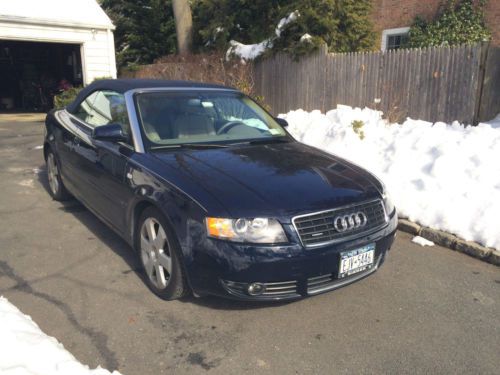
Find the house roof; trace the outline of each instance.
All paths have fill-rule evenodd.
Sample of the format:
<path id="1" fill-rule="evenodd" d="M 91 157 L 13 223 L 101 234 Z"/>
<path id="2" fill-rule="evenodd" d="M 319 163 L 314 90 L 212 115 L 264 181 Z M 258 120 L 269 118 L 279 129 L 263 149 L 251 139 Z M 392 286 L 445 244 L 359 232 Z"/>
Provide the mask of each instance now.
<path id="1" fill-rule="evenodd" d="M 22 23 L 61 26 L 106 29 L 115 29 L 110 19 L 95 0 L 2 0 L 0 3 L 0 21 L 6 21 Z"/>

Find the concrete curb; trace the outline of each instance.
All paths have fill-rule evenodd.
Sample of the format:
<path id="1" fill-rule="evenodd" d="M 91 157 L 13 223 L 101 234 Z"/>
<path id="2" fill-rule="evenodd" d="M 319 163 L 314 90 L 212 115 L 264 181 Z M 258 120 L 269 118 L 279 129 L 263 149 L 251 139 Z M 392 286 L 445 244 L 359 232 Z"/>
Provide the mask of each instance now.
<path id="1" fill-rule="evenodd" d="M 406 219 L 398 219 L 398 229 L 405 232 L 425 238 L 441 246 L 467 254 L 473 257 L 495 265 L 500 266 L 500 251 L 495 249 L 482 246 L 477 243 L 463 240 L 456 236 L 443 231 L 421 226 Z"/>

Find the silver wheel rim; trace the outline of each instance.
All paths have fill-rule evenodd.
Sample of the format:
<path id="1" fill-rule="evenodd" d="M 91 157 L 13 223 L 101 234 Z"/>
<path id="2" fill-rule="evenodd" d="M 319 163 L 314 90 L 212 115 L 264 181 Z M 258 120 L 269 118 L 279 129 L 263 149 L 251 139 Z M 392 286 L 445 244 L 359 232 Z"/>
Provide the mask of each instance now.
<path id="1" fill-rule="evenodd" d="M 59 174 L 57 166 L 54 155 L 50 152 L 47 159 L 47 172 L 49 185 L 52 193 L 55 195 L 58 193 L 59 186 L 58 175 Z"/>
<path id="2" fill-rule="evenodd" d="M 153 218 L 147 218 L 142 225 L 140 232 L 140 240 L 141 258 L 144 268 L 149 279 L 154 286 L 159 289 L 165 289 L 169 283 L 172 270 L 172 259 L 165 231 L 159 222 Z"/>

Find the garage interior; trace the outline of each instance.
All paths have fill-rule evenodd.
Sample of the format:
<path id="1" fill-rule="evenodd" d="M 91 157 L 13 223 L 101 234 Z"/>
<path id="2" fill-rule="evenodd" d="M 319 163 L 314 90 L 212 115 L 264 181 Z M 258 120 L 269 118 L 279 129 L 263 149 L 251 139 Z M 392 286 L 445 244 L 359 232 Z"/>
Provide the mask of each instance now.
<path id="1" fill-rule="evenodd" d="M 53 108 L 53 96 L 72 86 L 81 86 L 83 81 L 80 45 L 76 44 L 50 43 L 0 40 L 0 112 L 26 111 L 43 112 Z"/>

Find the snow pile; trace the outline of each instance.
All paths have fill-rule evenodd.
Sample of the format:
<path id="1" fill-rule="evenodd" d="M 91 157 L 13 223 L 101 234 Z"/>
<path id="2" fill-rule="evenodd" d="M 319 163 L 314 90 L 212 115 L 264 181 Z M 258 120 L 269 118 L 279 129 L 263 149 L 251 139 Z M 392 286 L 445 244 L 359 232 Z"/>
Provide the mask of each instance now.
<path id="1" fill-rule="evenodd" d="M 299 11 L 295 10 L 286 17 L 281 19 L 278 24 L 275 30 L 275 36 L 274 36 L 259 43 L 246 45 L 241 43 L 234 40 L 229 41 L 230 46 L 226 53 L 226 59 L 229 60 L 231 56 L 235 56 L 240 58 L 244 60 L 253 60 L 260 56 L 268 49 L 273 48 L 273 41 L 281 36 L 282 30 L 290 23 L 295 21 L 300 15 Z"/>
<path id="2" fill-rule="evenodd" d="M 433 246 L 435 245 L 434 242 L 428 240 L 420 236 L 416 236 L 412 238 L 412 242 L 424 247 L 427 246 Z"/>
<path id="3" fill-rule="evenodd" d="M 45 335 L 31 318 L 25 315 L 6 299 L 0 296 L 0 373 L 4 375 L 14 374 L 47 375 L 59 374 L 64 375 L 109 375 L 110 371 L 100 368 L 92 370 L 78 362 L 55 338 Z M 112 375 L 120 375 L 116 370 Z"/>
<path id="4" fill-rule="evenodd" d="M 281 116 L 289 122 L 289 130 L 296 139 L 348 159 L 371 171 L 383 180 L 398 209 L 399 215 L 426 226 L 453 233 L 464 239 L 478 242 L 486 246 L 500 248 L 500 226 L 497 221 L 500 210 L 500 116 L 491 123 L 482 123 L 475 127 L 465 127 L 456 122 L 449 124 L 438 122 L 434 124 L 424 121 L 408 119 L 402 125 L 389 123 L 382 119 L 382 113 L 374 110 L 338 106 L 324 115 L 319 111 L 307 112 L 300 109 Z M 351 123 L 357 119 L 365 124 L 355 133 Z M 360 140 L 360 132 L 364 133 L 364 139 Z"/>

